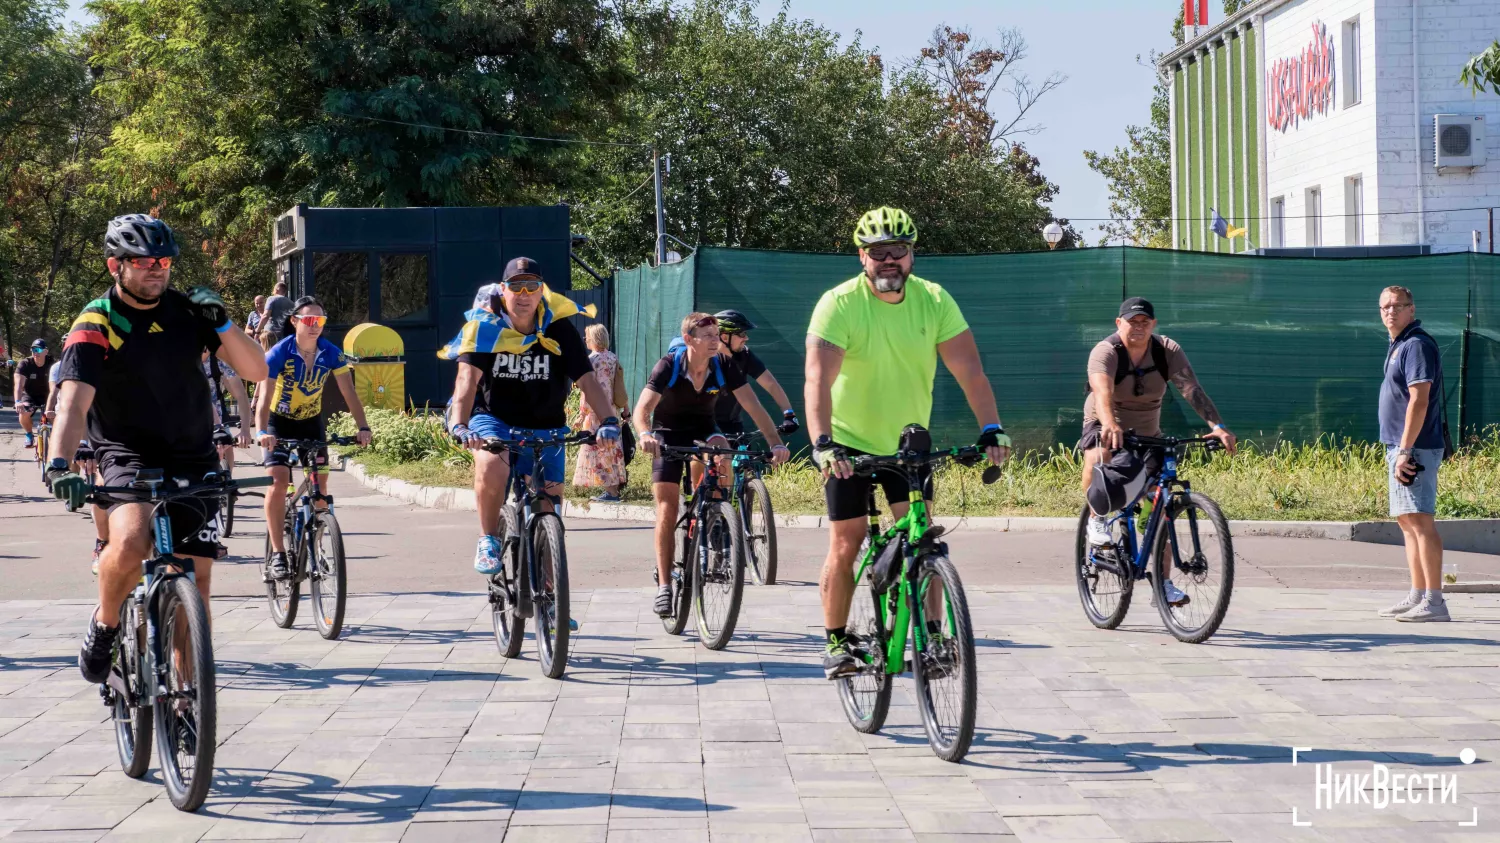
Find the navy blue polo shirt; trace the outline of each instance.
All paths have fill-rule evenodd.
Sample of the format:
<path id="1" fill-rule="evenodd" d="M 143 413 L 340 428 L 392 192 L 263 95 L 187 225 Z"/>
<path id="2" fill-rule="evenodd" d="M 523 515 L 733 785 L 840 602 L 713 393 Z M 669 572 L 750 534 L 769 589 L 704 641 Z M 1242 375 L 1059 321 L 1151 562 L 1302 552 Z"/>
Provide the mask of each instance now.
<path id="1" fill-rule="evenodd" d="M 1390 446 L 1399 446 L 1404 430 L 1411 385 L 1432 382 L 1425 419 L 1413 447 L 1424 449 L 1440 449 L 1444 446 L 1441 428 L 1442 374 L 1438 347 L 1435 340 L 1420 328 L 1420 320 L 1416 320 L 1389 344 L 1379 399 L 1380 442 Z"/>

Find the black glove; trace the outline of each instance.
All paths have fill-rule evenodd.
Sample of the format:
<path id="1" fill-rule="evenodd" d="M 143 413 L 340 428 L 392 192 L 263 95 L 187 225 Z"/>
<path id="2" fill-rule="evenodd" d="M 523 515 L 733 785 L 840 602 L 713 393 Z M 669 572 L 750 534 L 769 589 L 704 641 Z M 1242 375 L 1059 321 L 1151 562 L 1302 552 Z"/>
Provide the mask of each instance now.
<path id="1" fill-rule="evenodd" d="M 208 287 L 199 286 L 191 289 L 187 294 L 193 310 L 199 318 L 209 323 L 216 331 L 229 322 L 228 310 L 221 297 Z"/>
<path id="2" fill-rule="evenodd" d="M 64 464 L 60 466 L 52 464 L 46 472 L 46 480 L 55 497 L 66 502 L 69 511 L 75 511 L 83 505 L 88 485 L 86 480 Z"/>
<path id="3" fill-rule="evenodd" d="M 976 446 L 980 448 L 997 447 L 1012 447 L 1011 439 L 999 425 L 987 425 L 981 432 L 976 442 Z"/>
<path id="4" fill-rule="evenodd" d="M 784 436 L 794 433 L 800 429 L 800 424 L 793 409 L 784 410 L 784 421 L 778 425 L 777 429 L 780 434 Z"/>

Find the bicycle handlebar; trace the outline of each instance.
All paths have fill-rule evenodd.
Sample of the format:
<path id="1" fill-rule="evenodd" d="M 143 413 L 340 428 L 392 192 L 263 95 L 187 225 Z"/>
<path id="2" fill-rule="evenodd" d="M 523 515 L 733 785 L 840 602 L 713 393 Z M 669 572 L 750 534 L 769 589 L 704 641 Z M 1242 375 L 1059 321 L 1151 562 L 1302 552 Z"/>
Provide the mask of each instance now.
<path id="1" fill-rule="evenodd" d="M 267 476 L 244 478 L 229 478 L 219 475 L 215 480 L 184 485 L 180 485 L 181 478 L 176 478 L 177 483 L 164 479 L 154 487 L 128 486 L 110 486 L 90 485 L 85 497 L 88 502 L 98 502 L 99 495 L 118 496 L 127 496 L 143 501 L 169 501 L 188 498 L 217 497 L 226 491 L 268 486 L 274 483 L 274 478 Z"/>
<path id="2" fill-rule="evenodd" d="M 673 446 L 662 444 L 660 450 L 662 454 L 678 454 L 686 456 L 707 456 L 726 455 L 770 458 L 770 451 L 760 451 L 740 450 L 736 448 L 723 448 L 711 446 Z"/>
<path id="3" fill-rule="evenodd" d="M 1202 446 L 1207 451 L 1212 452 L 1224 449 L 1224 443 L 1218 439 L 1209 437 L 1191 437 L 1187 438 L 1138 436 L 1132 432 L 1127 432 L 1124 438 L 1124 445 L 1133 447 L 1177 450 L 1189 446 Z"/>
<path id="4" fill-rule="evenodd" d="M 483 439 L 479 449 L 494 453 L 500 453 L 510 449 L 528 448 L 537 450 L 556 445 L 570 445 L 595 444 L 596 438 L 593 431 L 580 431 L 566 435 L 547 438 L 507 438 L 491 437 Z M 456 444 L 463 444 L 463 440 L 458 437 L 453 437 Z"/>
<path id="5" fill-rule="evenodd" d="M 902 468 L 932 466 L 950 460 L 966 465 L 976 465 L 985 458 L 984 449 L 971 445 L 930 452 L 921 452 L 909 451 L 887 456 L 871 455 L 852 456 L 848 458 L 854 469 L 856 474 L 869 475 L 882 468 Z"/>
<path id="6" fill-rule="evenodd" d="M 323 440 L 313 439 L 295 439 L 276 437 L 277 447 L 284 447 L 288 450 L 315 450 L 329 445 L 344 446 L 357 444 L 357 437 L 332 436 Z"/>

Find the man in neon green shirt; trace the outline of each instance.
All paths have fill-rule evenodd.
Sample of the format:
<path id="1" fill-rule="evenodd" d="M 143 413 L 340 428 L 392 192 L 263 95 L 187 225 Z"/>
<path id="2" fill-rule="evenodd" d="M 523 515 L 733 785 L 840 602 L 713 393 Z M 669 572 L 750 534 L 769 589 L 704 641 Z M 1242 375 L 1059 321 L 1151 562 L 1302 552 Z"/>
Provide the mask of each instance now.
<path id="1" fill-rule="evenodd" d="M 825 675 L 832 680 L 856 671 L 859 663 L 848 647 L 845 626 L 854 589 L 854 564 L 868 524 L 867 499 L 871 482 L 881 483 L 893 516 L 900 518 L 909 506 L 903 478 L 856 478 L 847 456 L 865 453 L 888 455 L 897 451 L 901 432 L 907 424 L 929 425 L 937 358 L 941 358 L 961 387 L 982 429 L 978 441 L 994 464 L 1008 458 L 1011 441 L 1001 428 L 992 389 L 985 375 L 974 338 L 954 299 L 937 284 L 912 275 L 917 228 L 906 212 L 884 206 L 863 215 L 853 234 L 865 272 L 826 292 L 815 307 L 807 335 L 805 396 L 815 460 L 825 475 L 825 496 L 830 522 L 830 547 L 819 582 L 828 641 L 824 662 Z M 932 500 L 931 476 L 924 483 L 924 498 Z"/>

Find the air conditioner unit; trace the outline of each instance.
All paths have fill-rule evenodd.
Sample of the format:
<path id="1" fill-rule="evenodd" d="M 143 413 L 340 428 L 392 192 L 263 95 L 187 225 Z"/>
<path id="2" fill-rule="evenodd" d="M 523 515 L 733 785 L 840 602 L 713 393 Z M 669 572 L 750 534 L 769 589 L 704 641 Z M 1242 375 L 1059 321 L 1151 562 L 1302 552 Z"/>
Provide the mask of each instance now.
<path id="1" fill-rule="evenodd" d="M 1449 168 L 1474 168 L 1484 165 L 1486 158 L 1485 120 L 1482 115 L 1436 114 L 1434 118 L 1435 167 L 1440 171 Z"/>

